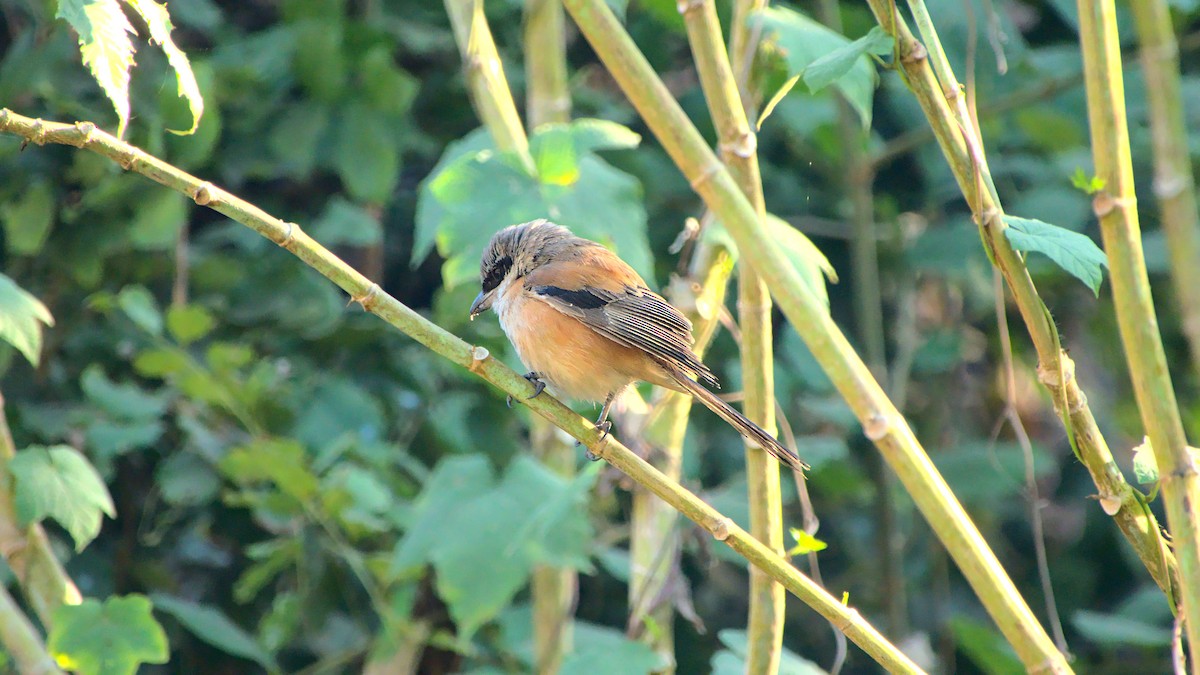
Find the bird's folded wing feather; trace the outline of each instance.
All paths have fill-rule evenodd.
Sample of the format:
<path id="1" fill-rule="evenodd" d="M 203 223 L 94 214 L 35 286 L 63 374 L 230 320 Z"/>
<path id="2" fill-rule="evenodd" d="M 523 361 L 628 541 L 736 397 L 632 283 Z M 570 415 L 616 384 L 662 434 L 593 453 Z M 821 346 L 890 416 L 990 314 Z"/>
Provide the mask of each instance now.
<path id="1" fill-rule="evenodd" d="M 579 320 L 607 338 L 624 345 L 641 350 L 657 360 L 693 375 L 710 386 L 717 386 L 716 378 L 692 351 L 692 325 L 685 316 L 659 296 L 645 287 L 626 286 L 616 291 L 592 286 L 569 289 L 550 284 L 529 286 L 529 290 L 538 298 L 558 310 Z"/>

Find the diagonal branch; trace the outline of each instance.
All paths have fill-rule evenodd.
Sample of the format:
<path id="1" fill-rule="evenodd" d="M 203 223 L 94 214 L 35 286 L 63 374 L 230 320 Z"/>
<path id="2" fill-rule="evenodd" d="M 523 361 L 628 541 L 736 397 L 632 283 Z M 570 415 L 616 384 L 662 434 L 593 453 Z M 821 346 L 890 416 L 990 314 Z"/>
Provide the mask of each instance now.
<path id="1" fill-rule="evenodd" d="M 96 128 L 90 121 L 71 125 L 37 120 L 0 108 L 0 132 L 12 133 L 40 146 L 47 143 L 69 145 L 95 152 L 180 193 L 246 226 L 285 249 L 337 285 L 366 310 L 378 316 L 434 352 L 523 400 L 531 396 L 533 386 L 524 377 L 490 356 L 486 348 L 471 345 L 434 324 L 387 293 L 307 235 L 297 224 L 281 221 L 257 207 L 238 198 Z M 728 518 L 675 482 L 671 481 L 614 438 L 601 442 L 597 427 L 548 394 L 526 401 L 531 409 L 586 445 L 590 450 L 671 505 L 781 584 L 827 619 L 839 626 L 847 636 L 890 672 L 918 673 L 922 670 L 880 634 L 853 609 L 840 602 Z"/>

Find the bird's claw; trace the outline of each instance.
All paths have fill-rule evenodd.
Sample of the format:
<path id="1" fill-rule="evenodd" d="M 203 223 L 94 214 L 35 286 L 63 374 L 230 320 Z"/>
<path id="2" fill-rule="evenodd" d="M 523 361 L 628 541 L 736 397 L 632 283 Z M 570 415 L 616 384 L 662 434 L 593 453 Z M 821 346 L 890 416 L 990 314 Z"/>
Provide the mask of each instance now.
<path id="1" fill-rule="evenodd" d="M 596 428 L 600 431 L 600 435 L 596 445 L 598 445 L 606 440 L 612 427 L 612 422 L 607 420 L 596 425 Z M 602 458 L 591 451 L 591 449 L 587 449 L 585 452 L 585 457 L 590 461 L 598 461 Z M 577 441 L 576 445 L 577 447 L 582 444 Z"/>
<path id="2" fill-rule="evenodd" d="M 539 396 L 546 388 L 546 383 L 540 379 L 540 374 L 534 371 L 523 374 L 524 378 L 535 386 L 534 393 L 526 400 L 530 400 Z M 511 394 L 506 397 L 506 403 L 507 407 L 511 408 L 513 403 L 513 398 Z"/>

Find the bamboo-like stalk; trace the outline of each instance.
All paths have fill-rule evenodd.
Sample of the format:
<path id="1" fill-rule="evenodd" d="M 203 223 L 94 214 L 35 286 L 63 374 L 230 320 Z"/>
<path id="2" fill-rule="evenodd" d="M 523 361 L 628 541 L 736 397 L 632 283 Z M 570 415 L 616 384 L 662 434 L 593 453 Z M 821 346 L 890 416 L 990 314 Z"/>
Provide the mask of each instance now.
<path id="1" fill-rule="evenodd" d="M 455 27 L 455 37 L 471 82 L 472 104 L 499 150 L 515 153 L 526 167 L 534 167 L 526 134 L 516 110 L 516 106 L 479 0 L 446 0 L 446 6 Z M 548 0 L 530 0 L 526 28 L 526 44 L 539 46 L 527 52 L 525 61 L 530 75 L 528 113 L 533 127 L 535 115 L 541 122 L 566 121 L 566 68 L 562 10 Z M 551 675 L 558 672 L 565 654 L 570 651 L 573 640 L 572 608 L 577 584 L 576 570 L 539 566 L 533 571 L 531 585 L 535 666 L 539 675 Z M 572 445 L 559 438 L 551 424 L 539 417 L 531 421 L 530 437 L 533 453 L 551 469 L 562 475 L 573 476 L 576 459 Z M 469 26 L 469 31 L 462 30 L 463 25 Z"/>
<path id="2" fill-rule="evenodd" d="M 980 228 L 982 240 L 1010 290 L 1039 357 L 1039 380 L 1047 387 L 1055 407 L 1073 435 L 1078 453 L 1096 485 L 1102 502 L 1155 581 L 1173 599 L 1178 580 L 1178 564 L 1142 494 L 1128 485 L 1100 432 L 1085 395 L 1074 376 L 1074 363 L 1060 347 L 1060 338 L 1021 258 L 1004 236 L 1003 212 L 991 181 L 982 146 L 977 136 L 965 137 L 962 130 L 974 128 L 969 117 L 958 118 L 966 112 L 963 105 L 956 114 L 947 100 L 961 98 L 960 88 L 940 50 L 928 50 L 914 36 L 890 0 L 867 0 L 880 25 L 897 40 L 897 61 L 907 83 L 925 113 L 936 138 Z M 929 31 L 934 29 L 922 2 L 909 4 Z M 940 84 L 930 64 L 932 55 L 947 83 Z"/>
<path id="3" fill-rule="evenodd" d="M 1010 643 L 1029 669 L 1037 671 L 1069 672 L 1065 657 L 1059 653 L 909 428 L 832 319 L 824 305 L 806 285 L 768 235 L 748 200 L 700 135 L 603 0 L 564 0 L 567 10 L 631 102 L 710 209 L 717 213 L 754 269 L 767 281 L 774 298 L 865 428 L 864 432 L 879 448 Z"/>
<path id="4" fill-rule="evenodd" d="M 530 130 L 546 123 L 564 123 L 570 120 L 571 99 L 569 93 L 566 57 L 566 43 L 565 22 L 562 5 L 558 0 L 526 0 L 524 35 L 526 82 L 526 115 Z"/>
<path id="5" fill-rule="evenodd" d="M 473 346 L 441 328 L 400 302 L 307 235 L 297 224 L 282 221 L 206 181 L 201 180 L 95 127 L 92 122 L 65 124 L 33 119 L 0 107 L 0 132 L 11 133 L 39 146 L 48 143 L 70 145 L 108 157 L 121 166 L 186 195 L 191 199 L 244 225 L 288 251 L 341 288 L 351 299 L 437 354 L 475 374 L 525 402 L 532 411 L 552 422 L 640 485 L 648 489 L 777 581 L 841 630 L 889 672 L 918 673 L 922 670 L 874 629 L 859 613 L 832 596 L 732 521 L 674 481 L 668 479 L 612 436 L 602 440 L 595 426 L 547 393 L 532 399 L 533 387 L 523 376 L 492 357 L 486 348 Z"/>
<path id="6" fill-rule="evenodd" d="M 534 173 L 533 161 L 528 155 L 528 141 L 514 102 L 490 29 L 484 17 L 482 0 L 445 0 L 445 5 L 463 61 L 472 102 L 479 116 L 492 135 L 498 149 L 517 152 L 527 171 Z M 504 92 L 505 96 L 497 96 L 496 92 Z M 522 155 L 520 148 L 527 148 Z"/>
<path id="7" fill-rule="evenodd" d="M 1200 475 L 1189 451 L 1159 332 L 1142 250 L 1124 100 L 1122 67 L 1114 0 L 1080 0 L 1078 4 L 1090 127 L 1095 168 L 1105 185 L 1094 197 L 1093 210 L 1099 218 L 1105 249 L 1109 258 L 1112 291 L 1118 323 L 1143 424 L 1152 445 L 1158 467 L 1172 539 L 1180 567 L 1182 607 L 1188 639 L 1194 654 L 1200 647 Z M 1200 659 L 1192 659 L 1192 673 L 1200 673 Z"/>
<path id="8" fill-rule="evenodd" d="M 895 402 L 898 383 L 888 379 L 877 241 L 873 185 L 877 171 L 866 149 L 866 136 L 852 108 L 841 91 L 835 92 L 839 113 L 838 128 L 841 139 L 852 233 L 851 256 L 854 283 L 853 289 L 859 339 L 865 353 L 865 360 L 875 377 L 886 382 L 889 395 Z M 877 537 L 879 551 L 880 593 L 887 610 L 889 631 L 904 635 L 908 625 L 905 580 L 903 565 L 903 540 L 897 529 L 895 475 L 883 469 L 872 473 L 876 483 Z M 835 0 L 822 0 L 818 5 L 818 15 L 823 23 L 838 33 L 843 32 L 839 3 Z"/>
<path id="9" fill-rule="evenodd" d="M 667 674 L 674 672 L 675 657 L 673 624 L 674 612 L 670 587 L 677 572 L 680 543 L 677 511 L 647 490 L 639 488 L 633 491 L 630 524 L 630 546 L 631 570 L 629 587 L 630 625 L 636 635 L 659 654 L 664 667 L 656 673 Z M 715 335 L 733 267 L 730 256 L 724 248 L 701 241 L 691 259 L 688 276 L 697 289 L 687 302 L 671 297 L 693 324 L 695 341 L 694 350 L 701 358 Z M 654 414 L 642 437 L 649 447 L 649 461 L 673 481 L 679 482 L 682 474 L 682 451 L 693 399 L 678 392 L 660 390 L 653 403 Z M 652 623 L 655 630 L 643 630 Z"/>
<path id="10" fill-rule="evenodd" d="M 1188 342 L 1194 371 L 1200 375 L 1200 221 L 1198 217 L 1196 187 L 1187 143 L 1188 131 L 1186 127 L 1181 92 L 1179 51 L 1168 4 L 1165 0 L 1139 0 L 1129 4 L 1133 12 L 1140 44 L 1139 51 L 1146 87 L 1154 152 L 1154 193 L 1159 203 L 1162 228 L 1168 243 L 1169 259 L 1177 310 L 1181 319 L 1182 330 Z"/>
<path id="11" fill-rule="evenodd" d="M 719 154 L 754 209 L 761 224 L 766 212 L 756 148 L 756 136 L 750 127 L 732 63 L 726 51 L 714 0 L 693 0 L 679 4 L 703 90 L 717 130 Z M 775 419 L 771 309 L 771 298 L 764 282 L 748 264 L 739 266 L 738 295 L 739 324 L 742 332 L 741 359 L 745 415 L 771 434 L 776 434 Z M 786 598 L 783 587 L 753 568 L 750 573 L 746 668 L 749 673 L 771 673 L 777 671 L 781 660 Z M 777 552 L 784 552 L 779 463 L 760 448 L 746 443 L 747 480 L 751 534 Z M 746 56 L 752 48 L 748 40 L 741 53 Z M 749 66 L 738 59 L 739 66 Z"/>
<path id="12" fill-rule="evenodd" d="M 0 586 L 0 642 L 11 656 L 19 672 L 28 675 L 47 675 L 64 673 L 49 654 L 40 635 L 5 587 Z"/>
<path id="13" fill-rule="evenodd" d="M 44 627 L 49 630 L 52 625 L 54 611 L 62 604 L 79 604 L 82 600 L 81 594 L 54 553 L 44 529 L 39 522 L 23 528 L 17 519 L 10 480 L 0 480 L 0 549 L 19 583 L 26 598 Z M 4 397 L 0 391 L 0 475 L 8 475 L 8 463 L 17 453 L 7 420 Z"/>

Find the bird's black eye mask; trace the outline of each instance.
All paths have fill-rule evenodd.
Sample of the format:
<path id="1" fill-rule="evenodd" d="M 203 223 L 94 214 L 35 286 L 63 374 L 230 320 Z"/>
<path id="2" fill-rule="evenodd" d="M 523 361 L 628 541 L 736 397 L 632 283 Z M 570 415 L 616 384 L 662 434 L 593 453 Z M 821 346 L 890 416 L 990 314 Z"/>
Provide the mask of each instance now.
<path id="1" fill-rule="evenodd" d="M 486 271 L 482 281 L 482 289 L 485 293 L 498 287 L 511 268 L 513 262 L 511 256 L 505 255 L 494 262 Z"/>

